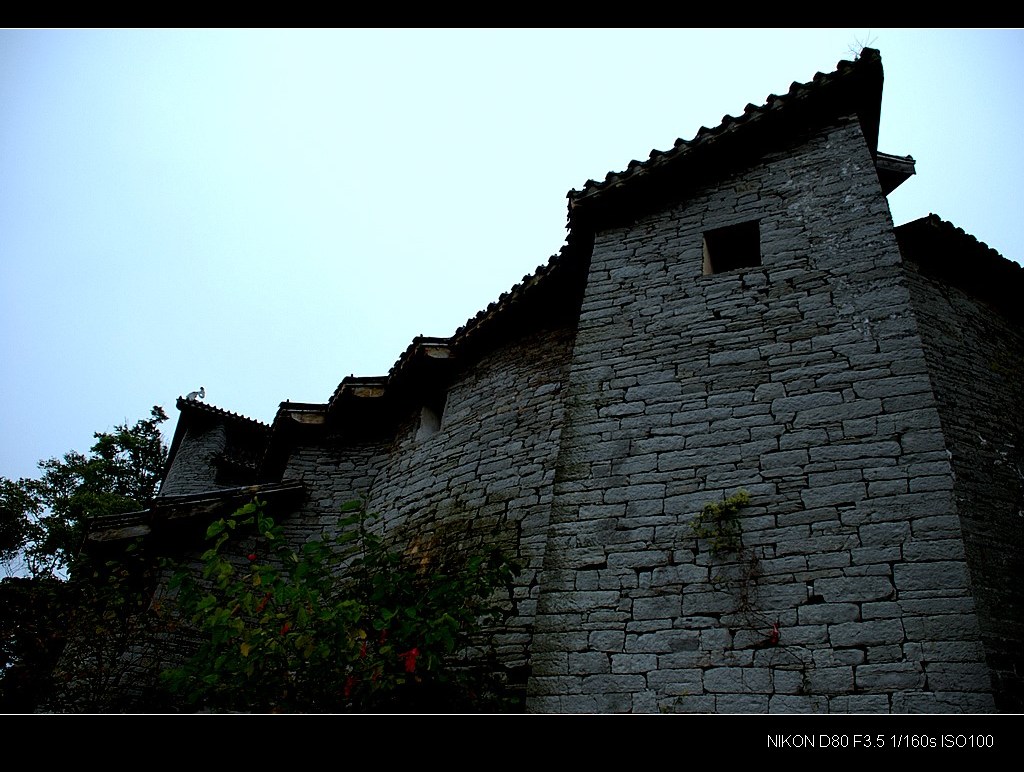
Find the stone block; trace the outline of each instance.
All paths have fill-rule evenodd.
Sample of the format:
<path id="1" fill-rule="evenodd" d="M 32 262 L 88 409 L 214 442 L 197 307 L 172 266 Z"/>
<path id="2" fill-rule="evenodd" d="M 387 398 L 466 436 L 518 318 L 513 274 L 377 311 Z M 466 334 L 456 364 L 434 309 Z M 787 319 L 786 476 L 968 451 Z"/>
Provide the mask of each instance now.
<path id="1" fill-rule="evenodd" d="M 611 657 L 611 672 L 615 674 L 648 673 L 656 671 L 658 664 L 658 657 L 654 654 L 646 654 L 632 653 L 630 654 L 613 654 Z"/>
<path id="2" fill-rule="evenodd" d="M 567 662 L 567 674 L 572 675 L 585 675 L 607 673 L 611 671 L 609 656 L 603 653 L 595 652 L 569 652 Z"/>
<path id="3" fill-rule="evenodd" d="M 893 583 L 885 576 L 861 576 L 859 577 L 841 577 L 816 580 L 813 585 L 815 593 L 822 596 L 825 601 L 834 603 L 845 602 L 857 603 L 862 602 L 888 599 L 894 595 Z"/>
<path id="4" fill-rule="evenodd" d="M 588 638 L 590 650 L 604 652 L 622 652 L 625 644 L 625 631 L 595 631 L 590 633 Z"/>
<path id="5" fill-rule="evenodd" d="M 896 691 L 919 690 L 923 688 L 925 680 L 924 674 L 915 663 L 893 663 L 889 664 L 866 664 L 855 666 L 855 676 L 857 688 L 866 691 Z"/>
<path id="6" fill-rule="evenodd" d="M 704 674 L 704 689 L 710 693 L 739 693 L 743 694 L 758 693 L 770 693 L 772 689 L 771 669 L 766 668 L 736 667 L 709 668 Z"/>
<path id="7" fill-rule="evenodd" d="M 769 713 L 793 713 L 822 714 L 828 712 L 829 708 L 828 698 L 823 696 L 797 695 L 785 694 L 775 694 L 769 699 Z"/>
<path id="8" fill-rule="evenodd" d="M 960 590 L 969 586 L 968 572 L 965 563 L 958 561 L 937 561 L 935 562 L 897 564 L 894 568 L 896 586 L 903 592 L 919 590 Z"/>
<path id="9" fill-rule="evenodd" d="M 674 630 L 669 629 L 637 635 L 627 635 L 625 645 L 625 652 L 664 653 L 692 651 L 698 649 L 700 640 L 698 631 Z"/>
<path id="10" fill-rule="evenodd" d="M 798 610 L 798 619 L 800 624 L 831 624 L 856 621 L 860 619 L 860 608 L 857 604 L 849 603 L 820 603 L 800 606 Z"/>
<path id="11" fill-rule="evenodd" d="M 674 619 L 680 615 L 681 607 L 681 598 L 678 594 L 673 596 L 662 596 L 650 598 L 634 598 L 632 609 L 632 615 L 634 620 L 657 619 Z"/>
<path id="12" fill-rule="evenodd" d="M 628 674 L 608 674 L 606 675 L 593 675 L 584 677 L 581 687 L 582 693 L 601 695 L 620 692 L 640 692 L 645 690 L 646 686 L 645 679 L 642 675 Z"/>
<path id="13" fill-rule="evenodd" d="M 715 701 L 715 712 L 720 714 L 731 713 L 755 713 L 762 714 L 768 712 L 769 704 L 769 695 L 753 694 L 717 694 Z"/>
<path id="14" fill-rule="evenodd" d="M 855 684 L 854 679 L 853 666 L 838 666 L 836 667 L 817 667 L 806 671 L 806 683 L 808 691 L 815 694 L 839 694 L 853 692 Z"/>

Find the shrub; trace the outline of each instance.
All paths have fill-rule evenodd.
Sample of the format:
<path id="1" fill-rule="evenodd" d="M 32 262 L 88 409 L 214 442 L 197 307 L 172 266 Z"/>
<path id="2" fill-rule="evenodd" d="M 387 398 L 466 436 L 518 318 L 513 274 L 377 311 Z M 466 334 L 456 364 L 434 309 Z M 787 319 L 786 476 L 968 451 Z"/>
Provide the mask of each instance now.
<path id="1" fill-rule="evenodd" d="M 198 651 L 185 665 L 164 672 L 164 684 L 198 709 L 289 712 L 339 712 L 501 709 L 501 690 L 490 667 L 465 656 L 490 625 L 504 620 L 499 590 L 509 590 L 518 567 L 497 549 L 437 562 L 409 561 L 373 529 L 373 518 L 357 503 L 346 505 L 338 522 L 338 536 L 308 542 L 298 551 L 292 548 L 262 502 L 256 501 L 211 524 L 206 535 L 214 544 L 203 554 L 201 579 L 189 570 L 178 569 L 170 587 L 178 593 L 179 606 L 201 637 Z"/>

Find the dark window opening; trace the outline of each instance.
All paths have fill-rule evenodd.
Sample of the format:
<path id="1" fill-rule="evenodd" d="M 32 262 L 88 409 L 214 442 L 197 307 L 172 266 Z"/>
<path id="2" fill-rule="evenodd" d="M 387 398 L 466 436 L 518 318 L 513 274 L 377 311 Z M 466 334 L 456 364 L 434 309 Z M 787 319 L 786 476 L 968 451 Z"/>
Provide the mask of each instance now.
<path id="1" fill-rule="evenodd" d="M 419 422 L 415 438 L 417 442 L 437 434 L 441 430 L 446 399 L 446 395 L 442 392 L 429 396 L 421 407 Z"/>
<path id="2" fill-rule="evenodd" d="M 704 232 L 703 237 L 703 275 L 710 275 L 738 269 L 762 266 L 760 247 L 759 221 L 754 220 Z"/>

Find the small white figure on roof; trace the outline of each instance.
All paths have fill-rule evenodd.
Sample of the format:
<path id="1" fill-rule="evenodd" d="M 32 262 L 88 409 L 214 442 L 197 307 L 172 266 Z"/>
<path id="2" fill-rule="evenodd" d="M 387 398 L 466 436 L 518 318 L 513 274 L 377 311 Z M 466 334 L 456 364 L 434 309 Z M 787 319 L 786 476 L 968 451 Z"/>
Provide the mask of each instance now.
<path id="1" fill-rule="evenodd" d="M 205 398 L 205 387 L 201 386 L 199 390 L 190 392 L 186 395 L 185 399 L 189 401 L 193 401 Z"/>

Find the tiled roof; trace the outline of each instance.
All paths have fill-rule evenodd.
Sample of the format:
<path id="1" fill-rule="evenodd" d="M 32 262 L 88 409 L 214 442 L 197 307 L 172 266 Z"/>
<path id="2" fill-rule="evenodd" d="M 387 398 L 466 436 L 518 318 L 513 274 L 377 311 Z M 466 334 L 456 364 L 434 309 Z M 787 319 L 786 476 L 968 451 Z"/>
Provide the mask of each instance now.
<path id="1" fill-rule="evenodd" d="M 126 513 L 91 518 L 87 523 L 87 541 L 95 543 L 108 542 L 148 535 L 155 528 L 166 527 L 174 521 L 180 521 L 199 516 L 210 516 L 227 508 L 236 508 L 256 497 L 267 499 L 301 497 L 305 492 L 305 486 L 301 481 L 289 480 L 280 482 L 216 489 L 193 494 L 157 497 L 150 501 L 147 509 Z"/>
<path id="2" fill-rule="evenodd" d="M 264 423 L 237 413 L 225 410 L 198 400 L 184 398 L 179 396 L 176 405 L 181 414 L 177 423 L 169 449 L 161 480 L 165 480 L 185 434 L 187 422 L 182 420 L 186 412 L 223 419 L 241 428 L 243 434 L 252 437 L 255 433 L 260 444 L 264 443 L 271 433 L 271 427 Z"/>
<path id="3" fill-rule="evenodd" d="M 812 96 L 829 91 L 838 83 L 865 72 L 869 81 L 868 90 L 873 91 L 875 86 L 880 101 L 881 67 L 880 53 L 876 49 L 864 48 L 856 62 L 838 61 L 836 71 L 830 74 L 817 73 L 809 83 L 794 83 L 783 97 L 771 93 L 762 107 L 748 104 L 740 117 L 725 116 L 716 128 L 701 127 L 693 140 L 676 139 L 673 149 L 666 151 L 652 150 L 647 161 L 631 161 L 624 172 L 608 172 L 603 182 L 588 180 L 581 191 L 572 190 L 567 194 L 570 201 L 570 225 L 573 208 L 611 188 L 620 188 L 632 179 L 641 177 L 675 162 L 698 147 L 710 146 L 723 136 L 734 134 L 793 104 L 803 102 Z M 467 339 L 486 327 L 489 322 L 522 300 L 566 264 L 579 250 L 573 248 L 573 233 L 559 252 L 492 303 L 472 317 L 449 339 L 416 338 L 391 369 L 392 376 L 405 368 L 421 340 L 445 342 L 455 352 Z M 869 123 L 875 122 L 865 130 L 873 146 L 877 138 L 877 104 L 873 104 L 874 113 L 865 117 Z M 913 159 L 901 159 L 912 170 Z"/>
<path id="4" fill-rule="evenodd" d="M 522 280 L 459 327 L 453 336 L 447 338 L 422 336 L 416 336 L 391 368 L 387 376 L 357 377 L 350 375 L 342 380 L 327 403 L 328 413 L 345 394 L 364 397 L 383 396 L 384 391 L 397 380 L 412 373 L 419 366 L 428 360 L 437 361 L 453 359 L 473 340 L 484 333 L 491 323 L 517 306 L 530 302 L 534 294 L 553 280 L 556 274 L 567 272 L 566 264 L 570 262 L 575 251 L 571 245 L 572 239 L 569 244 L 565 245 L 559 253 L 550 257 L 547 263 L 541 265 L 531 274 L 525 275 Z"/>
<path id="5" fill-rule="evenodd" d="M 446 359 L 450 357 L 453 338 L 430 337 L 421 335 L 416 336 L 389 371 L 388 380 L 392 380 L 403 373 L 417 357 L 422 357 L 438 359 Z"/>
<path id="6" fill-rule="evenodd" d="M 497 301 L 491 303 L 472 317 L 463 325 L 459 327 L 451 340 L 453 346 L 457 347 L 468 338 L 478 333 L 488 321 L 498 314 L 522 301 L 562 269 L 576 256 L 579 250 L 574 248 L 574 243 L 571 234 L 567 244 L 563 246 L 559 253 L 550 257 L 546 264 L 539 265 L 531 274 L 524 275 L 522 281 L 513 286 L 509 291 L 501 294 Z"/>
<path id="7" fill-rule="evenodd" d="M 809 83 L 793 83 L 785 95 L 770 94 L 763 106 L 747 105 L 740 117 L 725 115 L 717 128 L 702 127 L 692 140 L 677 139 L 672 150 L 652 150 L 647 161 L 631 161 L 623 172 L 609 172 L 601 183 L 589 179 L 581 191 L 569 191 L 568 236 L 561 250 L 457 329 L 450 338 L 415 337 L 385 376 L 362 377 L 349 376 L 342 380 L 326 404 L 297 406 L 282 402 L 267 450 L 276 445 L 287 425 L 314 424 L 313 413 L 328 417 L 342 404 L 379 404 L 376 398 L 393 396 L 396 384 L 423 374 L 440 372 L 451 361 L 495 339 L 491 334 L 530 318 L 537 309 L 536 299 L 548 299 L 539 306 L 570 306 L 581 292 L 593 237 L 590 225 L 581 222 L 581 210 L 608 210 L 629 199 L 630 191 L 645 189 L 645 181 L 663 177 L 669 168 L 674 178 L 694 159 L 720 158 L 720 149 L 753 146 L 754 137 L 771 134 L 769 127 L 786 128 L 780 116 L 834 115 L 857 113 L 873 154 L 876 150 L 882 79 L 881 59 L 878 50 L 865 48 L 855 62 L 840 61 L 832 74 L 817 73 Z M 198 403 L 188 403 L 194 408 L 248 422 L 253 420 Z M 900 174 L 912 173 L 913 160 L 893 158 Z M 295 410 L 311 413 L 308 421 L 293 421 Z"/>
<path id="8" fill-rule="evenodd" d="M 1004 257 L 1000 253 L 958 227 L 934 214 L 898 226 L 895 230 L 902 256 L 917 265 L 922 273 L 936 278 L 998 307 L 1011 318 L 1024 321 L 1024 308 L 1019 300 L 1024 291 L 1024 267 Z"/>
<path id="9" fill-rule="evenodd" d="M 837 84 L 850 82 L 855 86 L 865 86 L 868 97 L 862 118 L 866 122 L 865 131 L 873 150 L 877 135 L 877 124 L 881 90 L 881 60 L 877 49 L 864 48 L 856 62 L 840 61 L 835 72 L 829 74 L 817 73 L 809 83 L 793 83 L 786 95 L 770 95 L 763 106 L 748 104 L 740 117 L 725 116 L 716 128 L 702 127 L 692 141 L 677 139 L 673 148 L 666 151 L 652 150 L 647 161 L 632 161 L 624 172 L 609 172 L 602 183 L 588 180 L 581 191 L 568 192 L 570 233 L 565 246 L 537 269 L 472 317 L 449 338 L 416 337 L 393 365 L 388 375 L 364 379 L 386 388 L 398 378 L 415 370 L 417 363 L 432 357 L 428 349 L 446 349 L 445 357 L 457 358 L 461 350 L 491 327 L 497 320 L 519 304 L 527 300 L 560 273 L 571 274 L 570 264 L 577 263 L 586 247 L 586 237 L 572 231 L 573 210 L 612 190 L 618 192 L 638 180 L 685 161 L 689 157 L 720 142 L 724 138 L 743 133 L 744 137 L 751 135 L 749 127 L 768 123 L 769 118 L 794 105 L 805 104 L 838 91 Z M 329 413 L 344 393 L 350 393 L 359 380 L 350 376 L 341 382 L 326 405 Z M 850 96 L 845 91 L 835 97 L 848 110 L 844 99 Z M 912 168 L 912 158 L 905 161 Z"/>
<path id="10" fill-rule="evenodd" d="M 367 398 L 381 395 L 386 387 L 388 376 L 358 377 L 350 374 L 340 382 L 325 407 L 328 412 L 332 409 L 335 404 L 344 396 Z"/>
<path id="11" fill-rule="evenodd" d="M 181 411 L 187 409 L 230 420 L 237 423 L 248 424 L 250 428 L 262 431 L 269 431 L 270 425 L 237 413 L 232 412 L 198 400 L 190 400 L 179 396 L 176 403 L 177 408 Z"/>
<path id="12" fill-rule="evenodd" d="M 956 243 L 959 248 L 968 250 L 973 257 L 994 263 L 1006 263 L 1007 270 L 1020 272 L 1024 271 L 1020 265 L 1009 260 L 996 250 L 959 227 L 933 213 L 924 217 L 901 225 L 896 228 L 897 234 L 906 233 L 931 231 L 938 239 L 948 239 Z"/>
<path id="13" fill-rule="evenodd" d="M 588 180 L 581 190 L 571 190 L 568 194 L 571 218 L 574 210 L 609 192 L 622 190 L 645 179 L 660 175 L 668 167 L 683 163 L 716 145 L 742 137 L 748 137 L 753 127 L 775 123 L 775 117 L 795 106 L 808 105 L 812 102 L 824 106 L 833 105 L 850 108 L 849 96 L 855 98 L 867 140 L 873 153 L 876 149 L 881 92 L 882 74 L 880 54 L 876 49 L 864 48 L 856 61 L 839 61 L 834 72 L 827 74 L 819 72 L 807 83 L 793 82 L 785 95 L 770 94 L 763 105 L 747 104 L 740 116 L 724 115 L 718 126 L 711 128 L 702 126 L 692 140 L 676 139 L 673 148 L 664 151 L 652 150 L 647 161 L 632 160 L 624 171 L 607 173 L 603 181 Z"/>

